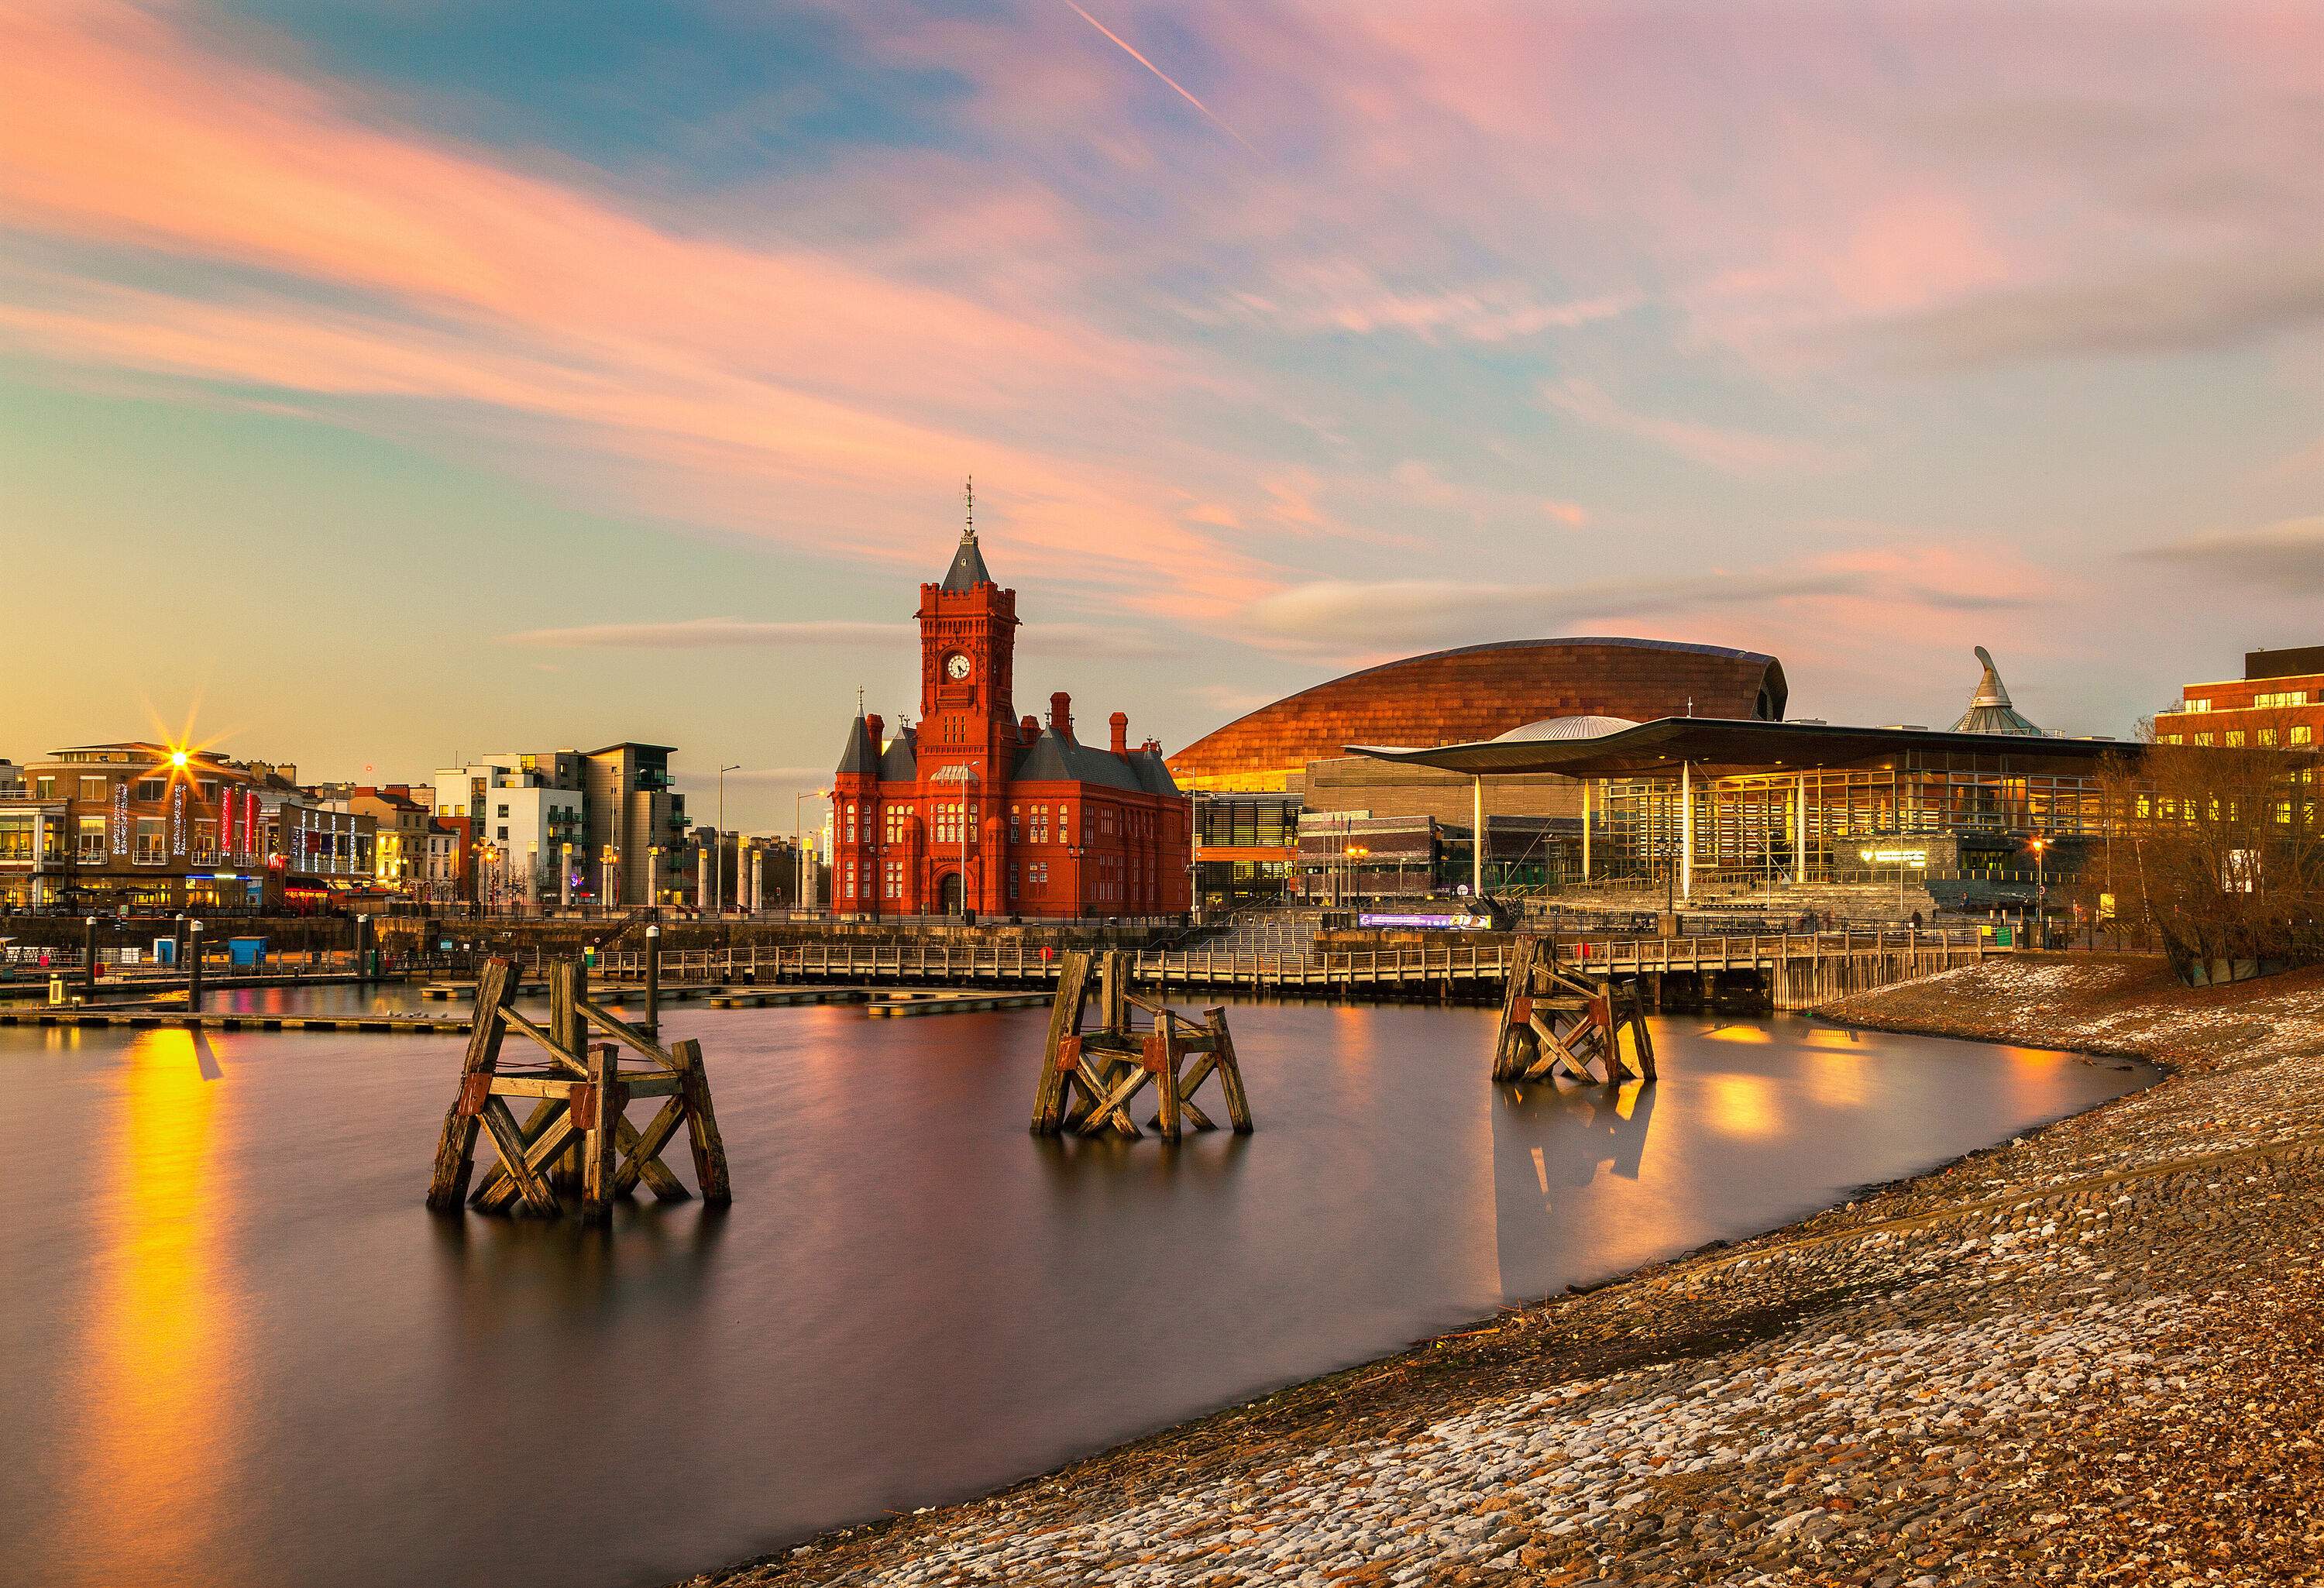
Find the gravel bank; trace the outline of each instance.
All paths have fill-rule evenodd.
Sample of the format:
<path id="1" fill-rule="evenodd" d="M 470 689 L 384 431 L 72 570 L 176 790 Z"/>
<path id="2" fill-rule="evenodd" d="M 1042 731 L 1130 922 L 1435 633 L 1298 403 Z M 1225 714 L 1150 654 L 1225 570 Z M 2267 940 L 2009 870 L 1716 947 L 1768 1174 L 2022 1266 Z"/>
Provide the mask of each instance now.
<path id="1" fill-rule="evenodd" d="M 2144 961 L 2006 959 L 1848 1001 L 1835 1012 L 1865 1024 L 2154 1057 L 2174 1072 L 2160 1085 L 1748 1244 L 1693 1256 L 1173 1430 L 981 1500 L 828 1537 L 696 1584 L 1663 1583 L 2301 1583 L 2324 1581 L 2324 1483 L 2319 1484 L 2324 1351 L 2324 973 L 2190 993 Z"/>

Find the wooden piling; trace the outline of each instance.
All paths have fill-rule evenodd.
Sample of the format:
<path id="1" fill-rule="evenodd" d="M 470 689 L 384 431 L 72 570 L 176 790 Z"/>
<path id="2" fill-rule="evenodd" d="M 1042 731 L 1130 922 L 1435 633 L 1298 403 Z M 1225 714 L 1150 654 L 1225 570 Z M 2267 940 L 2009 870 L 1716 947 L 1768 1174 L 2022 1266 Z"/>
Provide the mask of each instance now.
<path id="1" fill-rule="evenodd" d="M 683 1041 L 665 1051 L 650 1035 L 589 1001 L 586 970 L 576 961 L 558 961 L 547 966 L 551 1008 L 546 1022 L 538 1025 L 510 1006 L 516 987 L 513 964 L 495 957 L 484 967 L 458 1097 L 447 1116 L 427 1200 L 438 1212 L 457 1209 L 470 1177 L 478 1131 L 493 1142 L 500 1162 L 467 1201 L 480 1212 L 522 1211 L 548 1216 L 560 1212 L 559 1188 L 576 1191 L 581 1216 L 591 1223 L 610 1223 L 613 1203 L 642 1183 L 665 1200 L 690 1195 L 660 1158 L 682 1123 L 687 1129 L 705 1204 L 724 1206 L 732 1202 L 729 1171 L 697 1042 Z M 512 1029 L 539 1046 L 549 1066 L 499 1070 L 503 1037 Z M 628 1103 L 639 1099 L 661 1099 L 659 1110 L 642 1131 L 624 1117 Z M 530 1099 L 531 1114 L 519 1126 L 505 1099 Z M 623 1048 L 648 1061 L 643 1066 L 622 1067 Z M 592 1042 L 592 1029 L 613 1040 Z"/>

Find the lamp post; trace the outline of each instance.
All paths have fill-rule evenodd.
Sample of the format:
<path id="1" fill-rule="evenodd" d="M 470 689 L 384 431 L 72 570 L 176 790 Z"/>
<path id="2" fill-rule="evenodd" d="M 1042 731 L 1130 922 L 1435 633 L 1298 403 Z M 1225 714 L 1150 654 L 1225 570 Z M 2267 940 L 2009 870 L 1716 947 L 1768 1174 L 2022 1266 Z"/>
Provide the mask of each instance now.
<path id="1" fill-rule="evenodd" d="M 727 771 L 741 770 L 741 762 L 720 767 L 717 776 L 718 817 L 714 839 L 713 876 L 713 898 L 715 912 L 724 915 L 723 886 L 724 820 L 724 777 Z"/>
<path id="2" fill-rule="evenodd" d="M 2048 839 L 2036 836 L 2029 842 L 2037 863 L 2037 885 L 2035 905 L 2035 947 L 2045 947 L 2046 929 L 2046 853 Z"/>

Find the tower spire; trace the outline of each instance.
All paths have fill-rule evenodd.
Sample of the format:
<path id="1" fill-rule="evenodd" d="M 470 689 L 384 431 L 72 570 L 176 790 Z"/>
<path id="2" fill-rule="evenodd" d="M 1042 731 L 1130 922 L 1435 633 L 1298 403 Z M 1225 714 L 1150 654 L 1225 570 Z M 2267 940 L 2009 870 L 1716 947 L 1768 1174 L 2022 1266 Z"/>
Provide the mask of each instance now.
<path id="1" fill-rule="evenodd" d="M 973 515 L 973 474 L 966 477 L 964 487 L 965 522 L 964 540 L 973 541 L 974 538 Z"/>

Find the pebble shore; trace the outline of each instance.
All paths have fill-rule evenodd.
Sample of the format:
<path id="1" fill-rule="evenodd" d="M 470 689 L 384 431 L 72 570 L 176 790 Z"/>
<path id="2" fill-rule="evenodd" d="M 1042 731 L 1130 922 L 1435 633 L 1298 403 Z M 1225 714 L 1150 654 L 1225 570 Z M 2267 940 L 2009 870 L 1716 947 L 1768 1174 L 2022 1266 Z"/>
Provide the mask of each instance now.
<path id="1" fill-rule="evenodd" d="M 981 1500 L 825 1537 L 766 1561 L 691 1580 L 701 1588 L 829 1585 L 1840 1583 L 1887 1588 L 2088 1582 L 2162 1585 L 2324 1583 L 2324 972 L 2190 992 L 2146 960 L 2061 956 L 2001 959 L 1846 1001 L 1829 1012 L 1856 1023 L 2155 1059 L 2172 1072 L 2160 1085 L 1755 1241 L 1683 1258 L 1198 1421 Z"/>

